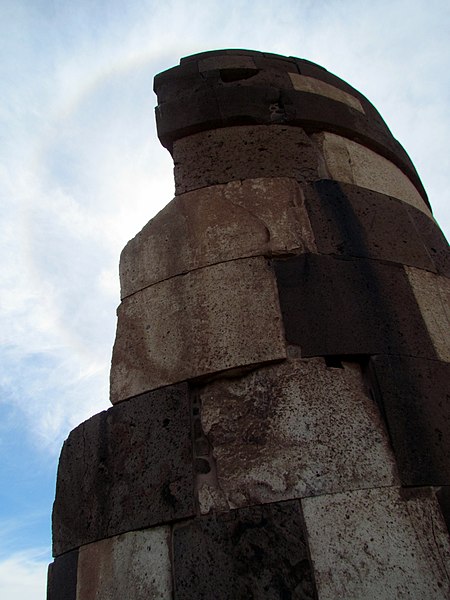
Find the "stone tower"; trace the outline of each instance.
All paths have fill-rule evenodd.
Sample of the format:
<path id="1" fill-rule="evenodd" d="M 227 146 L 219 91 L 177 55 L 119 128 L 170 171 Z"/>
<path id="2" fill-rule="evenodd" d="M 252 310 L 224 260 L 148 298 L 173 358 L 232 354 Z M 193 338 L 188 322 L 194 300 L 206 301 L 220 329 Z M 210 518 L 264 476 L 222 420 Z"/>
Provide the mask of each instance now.
<path id="1" fill-rule="evenodd" d="M 111 408 L 90 418 L 71 433 L 62 450 L 53 515 L 54 562 L 49 569 L 49 600 L 336 600 L 449 599 L 450 548 L 447 524 L 450 520 L 450 341 L 449 328 L 450 264 L 447 244 L 432 216 L 427 197 L 411 161 L 368 100 L 342 80 L 306 60 L 242 50 L 207 52 L 182 59 L 180 65 L 156 76 L 158 134 L 175 163 L 176 197 L 127 244 L 120 259 L 121 297 L 111 371 Z"/>

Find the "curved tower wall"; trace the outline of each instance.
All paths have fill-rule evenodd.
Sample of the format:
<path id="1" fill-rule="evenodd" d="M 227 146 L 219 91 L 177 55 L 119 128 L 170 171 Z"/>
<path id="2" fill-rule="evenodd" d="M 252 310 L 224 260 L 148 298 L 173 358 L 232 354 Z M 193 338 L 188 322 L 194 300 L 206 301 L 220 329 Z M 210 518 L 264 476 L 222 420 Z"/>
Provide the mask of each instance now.
<path id="1" fill-rule="evenodd" d="M 122 295 L 111 369 L 111 407 L 73 430 L 62 449 L 53 516 L 54 561 L 49 570 L 49 600 L 134 599 L 334 599 L 449 598 L 450 549 L 448 531 L 450 492 L 449 378 L 450 372 L 450 268 L 448 246 L 432 216 L 427 197 L 412 162 L 368 100 L 342 80 L 309 61 L 243 50 L 224 50 L 190 56 L 156 78 L 158 136 L 174 158 L 176 197 L 125 246 L 119 263 Z"/>

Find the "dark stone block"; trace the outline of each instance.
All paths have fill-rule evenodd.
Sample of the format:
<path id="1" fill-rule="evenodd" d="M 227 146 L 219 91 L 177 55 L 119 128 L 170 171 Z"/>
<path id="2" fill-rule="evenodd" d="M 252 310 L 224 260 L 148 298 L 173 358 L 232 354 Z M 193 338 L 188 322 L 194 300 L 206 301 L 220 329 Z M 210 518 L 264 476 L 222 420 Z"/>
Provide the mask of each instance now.
<path id="1" fill-rule="evenodd" d="M 327 131 L 338 134 L 363 144 L 374 151 L 384 156 L 398 166 L 410 178 L 428 205 L 427 195 L 412 163 L 403 148 L 393 137 L 378 113 L 374 116 L 370 111 L 363 113 L 343 103 L 321 95 L 294 90 L 281 90 L 280 101 L 285 111 L 285 122 L 291 125 L 301 126 L 308 132 Z M 363 105 L 366 111 L 368 102 L 366 99 Z"/>
<path id="2" fill-rule="evenodd" d="M 49 565 L 47 585 L 47 600 L 76 600 L 77 577 L 78 557 L 78 549 L 77 549 L 56 558 L 53 563 Z"/>
<path id="3" fill-rule="evenodd" d="M 450 385 L 450 364 L 438 361 L 398 356 L 376 356 L 370 360 L 370 371 L 375 396 L 378 400 L 386 420 L 402 483 L 408 486 L 427 486 L 450 485 Z"/>
<path id="4" fill-rule="evenodd" d="M 305 188 L 305 200 L 308 213 L 314 233 L 317 248 L 319 253 L 371 258 L 396 262 L 429 270 L 437 271 L 424 244 L 420 230 L 411 219 L 409 205 L 404 202 L 386 195 L 350 184 L 341 183 L 331 180 L 321 180 Z M 438 229 L 434 221 L 416 208 L 413 212 L 421 214 L 423 226 Z"/>
<path id="5" fill-rule="evenodd" d="M 435 221 L 419 210 L 411 206 L 406 206 L 408 212 L 417 230 L 420 234 L 426 248 L 436 267 L 438 273 L 450 278 L 450 252 L 449 245 L 444 235 Z"/>
<path id="6" fill-rule="evenodd" d="M 344 259 L 308 254 L 284 260 L 274 261 L 287 342 L 301 346 L 302 357 L 334 355 L 377 354 L 403 354 L 435 359 L 436 353 L 404 269 L 394 264 L 387 264 L 365 259 Z"/>
<path id="7" fill-rule="evenodd" d="M 203 132 L 175 142 L 173 151 L 176 195 L 200 188 L 242 179 L 264 177 L 291 177 L 302 183 L 318 179 L 319 155 L 317 149 L 301 128 L 292 128 L 279 125 L 269 126 L 243 126 Z"/>
<path id="8" fill-rule="evenodd" d="M 87 543 L 122 533 L 190 516 L 194 513 L 193 471 L 189 399 L 187 384 L 180 384 L 151 392 L 126 401 L 89 419 L 74 430 L 64 444 L 59 463 L 56 494 L 53 512 L 53 546 L 55 555 Z"/>
<path id="9" fill-rule="evenodd" d="M 316 598 L 312 572 L 299 502 L 294 501 L 241 509 L 220 515 L 202 517 L 175 528 L 173 536 L 175 600 L 249 600 L 277 600 L 281 599 L 304 600 Z"/>

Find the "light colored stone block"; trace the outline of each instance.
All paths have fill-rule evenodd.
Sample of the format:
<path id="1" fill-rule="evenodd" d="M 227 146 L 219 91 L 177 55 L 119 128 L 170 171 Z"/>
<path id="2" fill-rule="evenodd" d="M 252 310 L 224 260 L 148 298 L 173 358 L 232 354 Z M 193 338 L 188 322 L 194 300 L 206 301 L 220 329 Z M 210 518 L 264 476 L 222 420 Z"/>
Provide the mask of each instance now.
<path id="1" fill-rule="evenodd" d="M 390 485 L 396 482 L 395 465 L 377 406 L 367 395 L 359 366 L 354 363 L 344 363 L 344 368 L 328 368 L 322 358 L 304 360 L 290 360 L 281 364 L 265 367 L 233 380 L 221 379 L 207 385 L 200 391 L 202 427 L 211 445 L 215 461 L 218 486 L 232 508 L 364 487 Z M 214 503 L 209 490 L 200 489 L 200 497 L 206 513 Z"/>
<path id="2" fill-rule="evenodd" d="M 170 545 L 170 527 L 160 527 L 142 531 L 132 532 L 103 540 L 81 547 L 79 551 L 76 600 L 124 600 L 128 598 L 135 600 L 172 600 L 172 581 L 169 549 Z"/>
<path id="3" fill-rule="evenodd" d="M 212 264 L 238 258 L 260 255 L 273 255 L 285 253 L 295 249 L 302 251 L 315 251 L 314 237 L 298 184 L 293 178 L 258 178 L 207 187 L 177 196 L 127 244 L 121 255 L 120 270 L 122 297 L 127 296 L 147 286 L 176 275 Z"/>
<path id="4" fill-rule="evenodd" d="M 334 600 L 339 597 L 348 600 L 389 600 L 401 598 L 412 600 L 444 600 L 450 598 L 450 548 L 448 536 L 437 502 L 430 491 L 404 490 L 397 488 L 381 488 L 303 499 L 302 504 L 318 591 L 319 600 Z"/>
<path id="5" fill-rule="evenodd" d="M 321 95 L 345 104 L 363 113 L 365 112 L 358 98 L 334 86 L 315 78 L 302 75 L 295 73 L 289 73 L 294 89 L 302 92 L 306 92 Z"/>
<path id="6" fill-rule="evenodd" d="M 119 307 L 117 333 L 113 353 L 111 373 L 111 401 L 115 403 L 147 391 L 214 372 L 281 359 L 286 355 L 283 330 L 276 284 L 270 267 L 263 257 L 255 257 L 217 264 L 157 283 L 125 299 Z"/>
<path id="7" fill-rule="evenodd" d="M 410 282 L 418 305 L 439 359 L 450 363 L 450 279 L 435 274 L 430 272 L 412 267 L 405 266 L 406 273 Z"/>
<path id="8" fill-rule="evenodd" d="M 397 198 L 417 208 L 432 218 L 431 211 L 409 178 L 394 164 L 382 156 L 360 144 L 338 135 L 327 132 L 313 135 L 321 148 L 325 161 L 326 169 L 322 176 L 370 189 Z"/>

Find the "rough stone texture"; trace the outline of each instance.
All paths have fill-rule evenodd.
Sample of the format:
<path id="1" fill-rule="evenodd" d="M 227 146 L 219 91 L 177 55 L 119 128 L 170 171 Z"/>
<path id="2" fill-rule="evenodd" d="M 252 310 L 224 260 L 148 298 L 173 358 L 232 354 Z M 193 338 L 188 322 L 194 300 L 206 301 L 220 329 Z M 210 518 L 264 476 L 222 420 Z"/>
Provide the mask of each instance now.
<path id="1" fill-rule="evenodd" d="M 432 259 L 436 254 L 426 247 L 424 239 L 412 216 L 419 216 L 430 223 L 430 228 L 438 229 L 434 221 L 418 210 L 397 199 L 357 186 L 331 180 L 321 180 L 304 188 L 306 209 L 313 227 L 318 253 L 370 258 L 397 262 L 436 271 L 436 266 Z"/>
<path id="2" fill-rule="evenodd" d="M 287 127 L 280 125 L 254 126 L 250 125 L 207 131 L 178 140 L 174 145 L 173 151 L 176 194 L 182 193 L 207 186 L 251 178 L 291 177 L 302 183 L 316 180 L 318 176 L 318 168 L 320 157 L 318 150 L 301 128 Z"/>
<path id="3" fill-rule="evenodd" d="M 209 265 L 234 259 L 258 255 L 273 255 L 285 253 L 295 249 L 302 251 L 315 251 L 314 239 L 299 186 L 292 178 L 259 178 L 203 188 L 176 197 L 127 244 L 121 255 L 120 270 L 122 298 L 162 280 Z"/>
<path id="4" fill-rule="evenodd" d="M 78 573 L 77 600 L 172 600 L 171 565 L 169 551 L 171 532 L 169 527 L 160 527 L 152 529 L 129 533 L 97 542 L 81 547 L 79 552 Z"/>
<path id="5" fill-rule="evenodd" d="M 285 346 L 275 280 L 272 271 L 264 258 L 257 257 L 218 264 L 161 282 L 143 290 L 124 300 L 119 308 L 117 333 L 113 353 L 111 373 L 111 400 L 113 404 L 142 392 L 218 371 L 285 358 Z"/>
<path id="6" fill-rule="evenodd" d="M 438 505 L 433 495 L 427 490 L 402 490 L 395 488 L 381 488 L 304 499 L 302 503 L 317 587 L 320 600 L 335 600 L 340 597 L 349 600 L 389 600 L 400 598 L 411 600 L 444 600 L 450 597 L 450 550 L 448 537 Z"/>
<path id="7" fill-rule="evenodd" d="M 289 73 L 295 91 L 296 90 L 324 96 L 345 104 L 360 112 L 364 113 L 364 110 L 359 99 L 352 95 L 334 86 L 315 78 L 302 75 L 295 73 Z"/>
<path id="8" fill-rule="evenodd" d="M 448 532 L 450 533 L 450 486 L 443 486 L 438 489 L 436 494 L 441 510 L 444 519 L 447 527 Z"/>
<path id="9" fill-rule="evenodd" d="M 189 516 L 194 513 L 194 482 L 192 468 L 192 447 L 190 427 L 190 407 L 186 384 L 146 394 L 96 415 L 73 430 L 63 447 L 60 459 L 53 515 L 53 546 L 55 555 L 90 542 L 136 529 Z"/>
<path id="10" fill-rule="evenodd" d="M 326 163 L 327 175 L 333 179 L 347 183 L 351 183 L 363 187 L 403 200 L 431 217 L 430 209 L 411 180 L 394 164 L 379 154 L 356 142 L 341 136 L 330 133 L 321 133 L 313 136 L 323 153 Z"/>
<path id="11" fill-rule="evenodd" d="M 446 239 L 436 222 L 425 214 L 411 206 L 406 207 L 415 226 L 419 232 L 429 253 L 433 260 L 439 274 L 443 275 L 450 278 L 450 249 Z"/>
<path id="12" fill-rule="evenodd" d="M 363 354 L 402 354 L 427 358 L 436 358 L 435 349 L 404 268 L 393 263 L 387 264 L 365 259 L 343 259 L 310 254 L 274 261 L 287 342 L 301 346 L 302 356 L 346 355 Z"/>
<path id="13" fill-rule="evenodd" d="M 427 327 L 438 357 L 444 361 L 450 362 L 450 279 L 438 276 L 432 273 L 410 267 L 406 267 L 406 272 L 422 315 Z"/>
<path id="14" fill-rule="evenodd" d="M 47 600 L 76 600 L 77 576 L 78 554 L 78 549 L 56 558 L 49 566 L 48 572 L 47 589 Z"/>
<path id="15" fill-rule="evenodd" d="M 200 392 L 202 425 L 206 436 L 211 444 L 217 470 L 217 481 L 231 508 L 366 487 L 396 484 L 395 464 L 377 405 L 367 396 L 359 364 L 343 363 L 342 368 L 328 368 L 322 358 L 305 360 L 290 360 L 281 364 L 263 368 L 239 378 L 217 380 L 205 386 Z"/>
<path id="16" fill-rule="evenodd" d="M 450 407 L 450 364 L 437 361 L 396 356 L 376 356 L 371 359 L 371 371 L 373 379 L 374 392 L 379 401 L 385 416 L 401 479 L 404 485 L 450 485 Z"/>
<path id="17" fill-rule="evenodd" d="M 294 600 L 307 600 L 316 598 L 303 527 L 300 505 L 297 501 L 238 510 L 218 516 L 201 517 L 185 525 L 175 528 L 173 539 L 174 546 L 175 600 L 249 600 L 278 600 L 282 598 Z"/>

